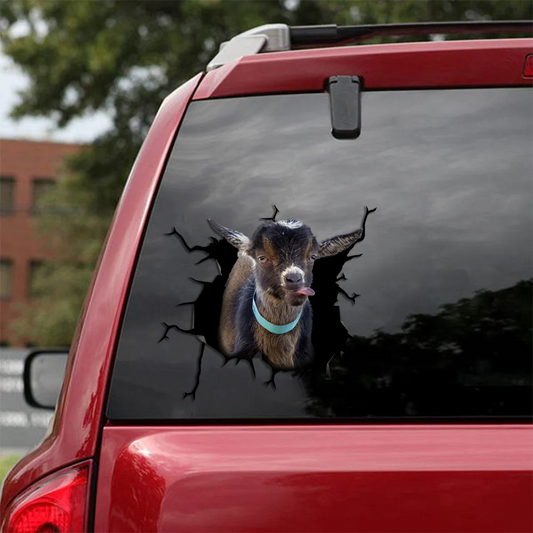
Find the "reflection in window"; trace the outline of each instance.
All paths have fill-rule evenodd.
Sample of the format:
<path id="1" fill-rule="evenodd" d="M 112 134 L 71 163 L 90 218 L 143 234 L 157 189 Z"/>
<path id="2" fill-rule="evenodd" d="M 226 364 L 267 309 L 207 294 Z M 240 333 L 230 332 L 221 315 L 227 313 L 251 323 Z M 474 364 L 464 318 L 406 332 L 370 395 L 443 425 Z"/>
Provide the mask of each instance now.
<path id="1" fill-rule="evenodd" d="M 14 208 L 15 179 L 13 177 L 3 176 L 0 179 L 0 215 L 4 216 L 8 216 L 13 214 L 15 209 Z"/>
<path id="2" fill-rule="evenodd" d="M 36 214 L 43 213 L 46 209 L 45 202 L 47 197 L 56 185 L 54 180 L 50 178 L 37 178 L 32 181 L 32 204 L 31 209 L 32 213 Z"/>
<path id="3" fill-rule="evenodd" d="M 2 259 L 0 262 L 0 299 L 10 299 L 12 292 L 12 279 L 13 261 L 6 259 Z"/>
<path id="4" fill-rule="evenodd" d="M 369 336 L 347 335 L 342 357 L 334 356 L 329 362 L 330 374 L 309 374 L 304 378 L 309 400 L 306 410 L 313 416 L 479 416 L 531 415 L 531 406 L 527 399 L 530 394 L 532 379 L 531 303 L 533 294 L 533 280 L 527 279 L 496 291 L 481 290 L 472 295 L 441 305 L 438 312 L 433 314 L 413 314 L 406 317 L 399 332 L 391 333 L 380 330 Z"/>
<path id="5" fill-rule="evenodd" d="M 43 278 L 44 280 L 44 271 L 45 263 L 42 261 L 31 261 L 30 264 L 29 282 L 28 289 L 28 295 L 30 299 L 38 299 L 43 297 L 45 292 L 44 289 Z"/>

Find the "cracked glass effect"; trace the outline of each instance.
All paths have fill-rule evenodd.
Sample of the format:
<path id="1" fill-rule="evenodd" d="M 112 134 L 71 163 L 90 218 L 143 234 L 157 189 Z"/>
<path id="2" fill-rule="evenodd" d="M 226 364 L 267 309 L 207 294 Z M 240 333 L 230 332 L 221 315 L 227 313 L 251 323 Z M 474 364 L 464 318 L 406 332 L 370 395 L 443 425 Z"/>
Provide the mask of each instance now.
<path id="1" fill-rule="evenodd" d="M 532 290 L 533 163 L 531 156 L 533 122 L 530 89 L 451 90 L 363 93 L 363 134 L 357 141 L 337 141 L 331 135 L 327 94 L 280 95 L 193 102 L 189 108 L 163 176 L 136 269 L 118 347 L 107 410 L 110 419 L 248 419 L 325 418 L 375 420 L 406 418 L 419 419 L 505 418 L 531 416 Z M 244 359 L 224 357 L 218 347 L 218 327 L 224 287 L 237 257 L 237 250 L 213 232 L 206 221 L 209 217 L 250 236 L 261 222 L 296 218 L 309 226 L 319 241 L 360 228 L 365 205 L 379 208 L 366 220 L 366 240 L 336 256 L 316 260 L 313 271 L 313 344 L 317 355 L 311 368 L 279 372 L 258 356 Z"/>
<path id="2" fill-rule="evenodd" d="M 256 378 L 254 358 L 263 354 L 257 352 L 248 357 L 225 355 L 220 346 L 219 331 L 223 295 L 229 275 L 237 259 L 237 249 L 230 245 L 223 239 L 210 238 L 210 244 L 203 246 L 189 246 L 182 235 L 174 227 L 165 236 L 175 236 L 188 253 L 202 252 L 206 255 L 195 264 L 211 260 L 215 262 L 220 273 L 213 281 L 203 281 L 192 278 L 189 279 L 203 288 L 196 300 L 180 303 L 179 306 L 192 306 L 193 328 L 186 329 L 176 324 L 162 323 L 164 331 L 158 343 L 170 338 L 169 334 L 172 330 L 196 336 L 200 343 L 197 372 L 193 389 L 183 394 L 183 398 L 191 396 L 194 401 L 200 382 L 203 356 L 207 344 L 218 351 L 224 360 L 223 366 L 233 359 L 236 365 L 243 361 L 249 365 L 253 378 Z M 360 225 L 361 235 L 355 243 L 339 254 L 317 260 L 314 267 L 313 288 L 317 288 L 318 292 L 310 301 L 314 319 L 311 337 L 316 354 L 308 368 L 295 367 L 295 373 L 302 375 L 311 368 L 329 373 L 329 362 L 334 355 L 343 351 L 349 335 L 341 320 L 337 303 L 339 294 L 343 296 L 353 304 L 359 295 L 354 292 L 349 295 L 338 283 L 347 279 L 342 270 L 345 263 L 363 255 L 351 253 L 352 249 L 364 240 L 368 215 L 375 212 L 377 208 L 369 209 L 365 207 L 364 214 Z M 264 360 L 271 368 L 271 378 L 263 384 L 276 389 L 275 378 L 280 369 Z M 280 209 L 273 205 L 274 213 L 272 217 L 259 218 L 261 222 L 275 222 Z M 331 343 L 330 336 L 336 341 Z"/>

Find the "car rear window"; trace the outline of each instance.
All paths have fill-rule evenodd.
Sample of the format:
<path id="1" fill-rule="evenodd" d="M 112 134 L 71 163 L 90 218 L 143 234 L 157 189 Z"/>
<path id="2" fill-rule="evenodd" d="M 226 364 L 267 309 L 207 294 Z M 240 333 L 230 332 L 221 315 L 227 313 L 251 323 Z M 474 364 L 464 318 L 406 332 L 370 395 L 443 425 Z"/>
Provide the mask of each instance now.
<path id="1" fill-rule="evenodd" d="M 428 419 L 496 419 L 531 416 L 532 372 L 532 123 L 531 89 L 496 89 L 388 91 L 362 93 L 362 135 L 356 140 L 337 140 L 331 134 L 330 103 L 328 94 L 297 94 L 196 101 L 190 105 L 167 164 L 152 211 L 135 272 L 116 353 L 107 412 L 110 419 L 178 420 L 197 419 L 299 419 L 320 418 L 373 420 Z M 262 259 L 236 250 L 265 222 L 283 238 L 305 225 L 320 244 L 335 236 L 353 234 L 365 220 L 364 239 L 330 257 L 317 258 L 312 266 L 313 282 L 294 297 L 311 303 L 298 322 L 299 342 L 307 342 L 302 359 L 295 356 L 292 368 L 273 362 L 272 349 L 285 333 L 266 333 L 253 314 L 251 293 L 261 304 L 264 286 Z M 226 283 L 238 258 L 251 261 L 252 277 L 240 281 L 250 284 L 247 300 L 226 308 L 225 326 L 220 324 L 225 291 L 239 291 Z M 227 339 L 247 338 L 247 352 L 229 352 L 221 346 L 222 328 Z M 260 336 L 269 346 L 250 355 L 250 340 Z M 274 272 L 283 261 L 276 255 L 265 258 Z M 298 272 L 299 257 L 291 256 L 293 263 L 285 277 Z M 319 252 L 338 245 L 342 239 L 324 244 Z M 270 249 L 271 238 L 264 237 L 259 246 Z M 228 229 L 225 240 L 216 223 Z M 290 321 L 280 316 L 277 325 Z"/>

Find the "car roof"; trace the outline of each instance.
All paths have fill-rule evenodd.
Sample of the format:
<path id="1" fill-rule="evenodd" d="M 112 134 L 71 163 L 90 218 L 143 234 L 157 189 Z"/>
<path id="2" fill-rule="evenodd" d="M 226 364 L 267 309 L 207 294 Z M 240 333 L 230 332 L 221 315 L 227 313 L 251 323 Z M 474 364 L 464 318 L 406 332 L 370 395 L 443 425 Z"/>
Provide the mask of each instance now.
<path id="1" fill-rule="evenodd" d="M 526 75 L 525 65 L 533 46 L 533 38 L 495 39 L 456 41 L 439 41 L 366 45 L 276 52 L 243 56 L 207 72 L 194 96 L 194 100 L 263 94 L 277 94 L 295 92 L 315 92 L 324 90 L 325 82 L 329 77 L 341 75 L 357 76 L 363 79 L 364 90 L 443 88 L 508 87 L 531 86 L 532 78 Z"/>
<path id="2" fill-rule="evenodd" d="M 221 44 L 219 52 L 207 66 L 207 71 L 218 68 L 238 58 L 268 52 L 277 52 L 305 48 L 312 48 L 359 42 L 381 36 L 403 36 L 424 35 L 433 40 L 437 35 L 441 41 L 444 35 L 455 34 L 480 34 L 509 32 L 514 33 L 533 33 L 533 21 L 520 20 L 518 21 L 470 21 L 402 23 L 347 26 L 338 26 L 334 24 L 306 26 L 290 26 L 282 23 L 262 25 L 246 31 Z"/>

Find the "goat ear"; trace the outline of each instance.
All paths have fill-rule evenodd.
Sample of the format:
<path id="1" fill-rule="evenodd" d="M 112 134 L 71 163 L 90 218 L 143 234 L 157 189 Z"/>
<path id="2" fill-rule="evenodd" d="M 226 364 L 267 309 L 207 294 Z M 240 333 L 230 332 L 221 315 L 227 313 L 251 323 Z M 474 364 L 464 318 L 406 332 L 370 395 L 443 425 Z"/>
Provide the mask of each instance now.
<path id="1" fill-rule="evenodd" d="M 318 258 L 333 256 L 349 248 L 350 247 L 363 237 L 363 229 L 359 229 L 351 233 L 335 236 L 320 243 Z"/>
<path id="2" fill-rule="evenodd" d="M 207 220 L 211 228 L 225 239 L 232 245 L 243 252 L 247 252 L 249 248 L 250 244 L 250 239 L 242 233 L 225 227 L 210 219 Z"/>

